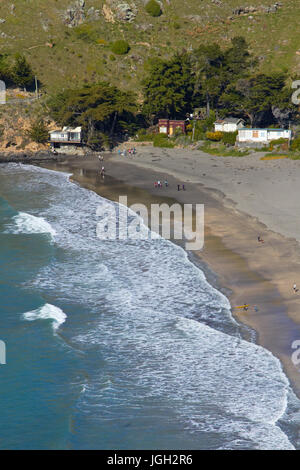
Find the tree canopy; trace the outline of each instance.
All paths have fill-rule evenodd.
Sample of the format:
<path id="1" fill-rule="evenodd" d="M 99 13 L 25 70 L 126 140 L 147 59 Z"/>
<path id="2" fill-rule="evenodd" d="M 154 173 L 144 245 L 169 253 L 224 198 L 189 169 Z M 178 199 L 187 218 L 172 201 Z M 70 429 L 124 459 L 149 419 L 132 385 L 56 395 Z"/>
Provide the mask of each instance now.
<path id="1" fill-rule="evenodd" d="M 134 120 L 134 114 L 137 109 L 135 93 L 122 91 L 106 82 L 102 82 L 94 85 L 87 85 L 77 89 L 69 89 L 62 92 L 51 98 L 48 103 L 52 117 L 61 125 L 66 125 L 83 126 L 86 136 L 86 143 L 92 147 L 96 146 L 100 143 L 104 135 L 112 137 L 114 133 L 124 127 L 125 124 Z"/>
<path id="2" fill-rule="evenodd" d="M 184 118 L 195 100 L 194 93 L 194 77 L 191 71 L 191 63 L 190 56 L 186 53 L 174 55 L 170 60 L 157 59 L 150 62 L 147 76 L 143 81 L 144 102 L 143 111 L 148 117 L 157 118 L 155 117 L 168 118 Z"/>

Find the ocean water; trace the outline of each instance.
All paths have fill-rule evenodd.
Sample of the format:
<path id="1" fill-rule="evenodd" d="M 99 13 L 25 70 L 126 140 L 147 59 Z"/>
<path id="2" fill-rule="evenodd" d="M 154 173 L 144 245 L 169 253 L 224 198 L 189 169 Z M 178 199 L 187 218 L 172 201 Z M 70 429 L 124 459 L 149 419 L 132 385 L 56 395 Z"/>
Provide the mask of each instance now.
<path id="1" fill-rule="evenodd" d="M 25 165 L 0 165 L 0 339 L 5 341 L 7 348 L 7 365 L 0 365 L 0 449 L 292 449 L 299 446 L 300 407 L 278 360 L 265 349 L 242 339 L 240 328 L 232 317 L 228 299 L 207 282 L 202 271 L 191 263 L 181 248 L 159 237 L 153 240 L 101 240 L 96 237 L 97 208 L 115 204 L 69 181 L 69 175 Z"/>

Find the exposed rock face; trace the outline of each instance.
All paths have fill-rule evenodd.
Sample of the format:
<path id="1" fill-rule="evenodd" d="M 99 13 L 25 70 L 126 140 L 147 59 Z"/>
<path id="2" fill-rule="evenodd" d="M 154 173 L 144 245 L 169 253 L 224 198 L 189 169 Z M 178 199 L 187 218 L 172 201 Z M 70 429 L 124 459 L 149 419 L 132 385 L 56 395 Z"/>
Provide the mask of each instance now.
<path id="1" fill-rule="evenodd" d="M 85 6 L 85 0 L 77 0 L 74 4 L 67 9 L 63 14 L 63 21 L 69 28 L 75 27 L 83 23 L 84 22 L 86 17 L 84 8 Z"/>
<path id="2" fill-rule="evenodd" d="M 291 110 L 287 109 L 285 109 L 283 110 L 275 106 L 272 106 L 272 113 L 275 118 L 279 121 L 282 126 L 286 125 L 288 123 L 291 112 Z"/>
<path id="3" fill-rule="evenodd" d="M 100 17 L 100 10 L 98 10 L 93 7 L 91 7 L 87 12 L 87 16 L 90 21 L 97 21 Z"/>
<path id="4" fill-rule="evenodd" d="M 115 18 L 113 12 L 109 6 L 105 4 L 104 4 L 102 9 L 102 13 L 106 21 L 111 23 L 115 23 Z"/>
<path id="5" fill-rule="evenodd" d="M 135 18 L 137 13 L 137 9 L 135 4 L 123 3 L 119 3 L 118 0 L 107 0 L 107 4 L 104 4 L 102 9 L 103 15 L 107 21 L 114 23 L 115 21 L 132 22 Z"/>
<path id="6" fill-rule="evenodd" d="M 243 6 L 239 7 L 234 10 L 233 11 L 233 15 L 236 16 L 244 15 L 246 14 L 258 12 L 269 13 L 276 13 L 278 9 L 282 6 L 282 2 L 278 2 L 273 5 L 269 6 L 264 6 L 262 5 L 257 7 L 249 6 Z"/>
<path id="7" fill-rule="evenodd" d="M 130 5 L 126 3 L 121 3 L 116 6 L 116 15 L 118 20 L 122 21 L 126 21 L 130 22 L 134 20 L 136 15 L 136 13 L 135 13 Z"/>

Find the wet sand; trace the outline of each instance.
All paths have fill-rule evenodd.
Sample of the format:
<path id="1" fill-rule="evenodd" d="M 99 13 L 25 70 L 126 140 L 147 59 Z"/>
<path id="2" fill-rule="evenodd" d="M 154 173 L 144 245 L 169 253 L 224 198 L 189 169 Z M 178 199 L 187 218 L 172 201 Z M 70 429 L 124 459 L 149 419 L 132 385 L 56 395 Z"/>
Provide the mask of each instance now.
<path id="1" fill-rule="evenodd" d="M 293 292 L 292 285 L 299 279 L 300 287 L 300 247 L 298 241 L 271 230 L 256 217 L 250 216 L 237 207 L 230 193 L 226 199 L 224 194 L 212 187 L 211 180 L 216 179 L 214 158 L 205 163 L 205 171 L 210 188 L 205 187 L 203 181 L 198 182 L 196 171 L 188 164 L 188 172 L 181 168 L 179 180 L 179 168 L 174 169 L 170 161 L 170 153 L 157 149 L 143 149 L 136 157 L 125 160 L 117 155 L 105 156 L 104 164 L 107 174 L 103 181 L 98 171 L 102 165 L 96 157 L 82 158 L 68 158 L 59 162 L 43 164 L 47 168 L 73 173 L 72 178 L 84 186 L 111 200 L 118 200 L 119 195 L 128 195 L 128 205 L 144 202 L 148 206 L 152 203 L 160 203 L 167 198 L 167 202 L 196 203 L 205 205 L 205 246 L 200 252 L 194 252 L 199 258 L 209 281 L 225 293 L 231 302 L 233 315 L 241 322 L 253 328 L 257 333 L 256 341 L 268 349 L 280 359 L 296 393 L 300 398 L 300 368 L 293 365 L 291 358 L 293 341 L 300 338 L 300 295 Z M 258 156 L 231 159 L 230 165 L 238 168 L 242 165 L 261 165 Z M 155 189 L 153 183 L 157 179 L 163 180 L 167 175 L 169 188 Z M 251 305 L 247 312 L 234 307 L 246 303 Z M 177 191 L 177 183 L 185 183 L 186 191 Z M 199 171 L 203 171 L 203 159 L 190 164 L 201 166 Z M 219 165 L 227 166 L 225 158 L 217 157 Z M 258 233 L 263 236 L 265 243 L 261 244 L 257 242 Z M 142 161 L 145 154 L 149 161 Z M 258 312 L 253 309 L 256 304 Z M 195 159 L 202 157 L 196 154 Z M 183 156 L 185 151 L 180 151 Z"/>

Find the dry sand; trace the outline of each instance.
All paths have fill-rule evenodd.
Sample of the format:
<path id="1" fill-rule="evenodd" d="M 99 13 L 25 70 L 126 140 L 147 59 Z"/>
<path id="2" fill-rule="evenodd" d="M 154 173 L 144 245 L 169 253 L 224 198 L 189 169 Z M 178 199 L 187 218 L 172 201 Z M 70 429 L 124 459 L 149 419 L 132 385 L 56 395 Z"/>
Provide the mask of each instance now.
<path id="1" fill-rule="evenodd" d="M 292 288 L 294 283 L 300 284 L 300 221 L 297 217 L 297 198 L 300 179 L 300 161 L 284 160 L 260 161 L 260 154 L 243 157 L 212 157 L 198 151 L 158 149 L 145 146 L 136 156 L 124 157 L 113 154 L 105 158 L 104 165 L 108 174 L 120 181 L 113 180 L 108 177 L 103 181 L 99 174 L 100 163 L 96 157 L 67 159 L 47 166 L 55 169 L 72 172 L 76 181 L 108 198 L 117 200 L 119 194 L 128 194 L 128 204 L 136 202 L 160 202 L 166 197 L 184 203 L 205 203 L 205 247 L 197 255 L 217 276 L 217 284 L 229 297 L 232 306 L 249 303 L 252 307 L 246 312 L 233 308 L 233 313 L 239 320 L 258 331 L 258 342 L 280 358 L 296 392 L 300 397 L 300 369 L 293 364 L 291 358 L 293 341 L 300 338 L 300 290 L 296 295 Z M 163 180 L 167 175 L 169 188 L 155 189 L 153 184 L 156 179 Z M 177 183 L 185 183 L 186 191 L 177 191 Z M 257 235 L 264 237 L 264 245 L 257 242 Z M 259 307 L 258 313 L 253 310 L 254 304 Z"/>

